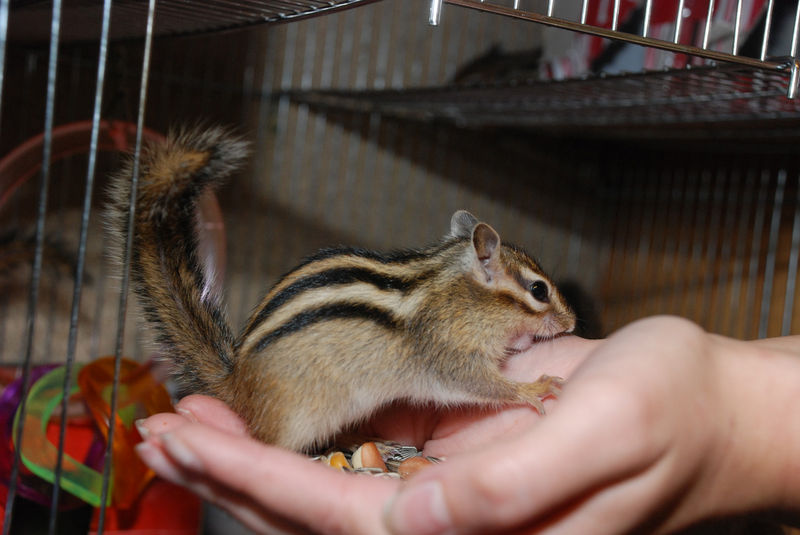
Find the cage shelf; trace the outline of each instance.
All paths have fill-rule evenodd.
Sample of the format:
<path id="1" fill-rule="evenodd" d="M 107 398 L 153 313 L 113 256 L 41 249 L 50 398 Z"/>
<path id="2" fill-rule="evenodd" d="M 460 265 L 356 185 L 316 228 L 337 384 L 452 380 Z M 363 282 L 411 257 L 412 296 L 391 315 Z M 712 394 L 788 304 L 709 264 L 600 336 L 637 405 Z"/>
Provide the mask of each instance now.
<path id="1" fill-rule="evenodd" d="M 170 35 L 232 29 L 262 23 L 287 22 L 373 2 L 377 0 L 213 0 L 205 2 L 188 2 L 184 0 L 159 0 L 156 8 L 155 35 Z M 41 42 L 49 40 L 51 15 L 53 4 L 52 0 L 11 0 L 11 23 L 8 29 L 9 40 L 20 42 Z M 102 0 L 74 0 L 64 2 L 62 9 L 62 39 L 67 42 L 96 40 L 100 34 Z M 144 35 L 148 10 L 147 2 L 132 0 L 116 0 L 112 6 L 111 37 L 115 39 L 136 38 Z"/>
<path id="2" fill-rule="evenodd" d="M 444 86 L 396 90 L 311 90 L 290 92 L 294 101 L 322 109 L 375 113 L 412 120 L 443 121 L 467 127 L 513 127 L 603 129 L 661 135 L 671 132 L 694 133 L 746 125 L 767 124 L 773 133 L 787 126 L 795 130 L 800 122 L 800 104 L 794 98 L 798 89 L 800 65 L 797 55 L 800 20 L 800 2 L 768 0 L 645 0 L 641 2 L 581 0 L 431 0 L 430 22 L 438 25 L 444 3 L 569 30 L 597 38 L 612 39 L 624 46 L 641 46 L 660 54 L 665 68 L 655 69 L 645 63 L 628 65 L 631 71 L 610 75 L 586 75 L 558 80 L 535 76 L 488 78 L 472 84 L 451 83 Z M 587 65 L 580 65 L 576 72 L 587 72 Z"/>
<path id="3" fill-rule="evenodd" d="M 580 0 L 527 0 L 523 6 L 523 0 L 430 0 L 430 24 L 439 25 L 444 2 L 476 10 L 528 21 L 633 45 L 638 45 L 665 52 L 718 62 L 727 62 L 757 68 L 790 72 L 786 94 L 793 99 L 800 88 L 800 60 L 797 55 L 800 44 L 800 0 L 672 0 L 644 0 L 639 2 Z M 743 50 L 746 40 L 754 50 Z"/>
<path id="4" fill-rule="evenodd" d="M 574 80 L 436 87 L 402 90 L 344 91 L 328 90 L 296 91 L 291 93 L 292 100 L 320 109 L 375 113 L 412 120 L 440 120 L 467 127 L 607 128 L 652 127 L 666 125 L 690 127 L 724 123 L 735 124 L 769 120 L 788 120 L 796 124 L 800 117 L 800 100 L 786 98 L 785 91 L 788 74 L 742 66 L 726 65 L 620 75 L 590 77 Z"/>

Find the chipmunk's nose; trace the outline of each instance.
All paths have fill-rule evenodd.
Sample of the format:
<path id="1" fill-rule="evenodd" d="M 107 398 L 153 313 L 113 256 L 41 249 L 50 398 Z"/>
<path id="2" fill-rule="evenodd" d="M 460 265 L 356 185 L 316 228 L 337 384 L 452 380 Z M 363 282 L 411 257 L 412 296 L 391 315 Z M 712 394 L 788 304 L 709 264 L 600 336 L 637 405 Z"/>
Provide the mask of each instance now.
<path id="1" fill-rule="evenodd" d="M 556 312 L 550 312 L 545 315 L 543 320 L 545 329 L 546 332 L 554 336 L 563 333 L 571 333 L 575 329 L 576 323 L 574 316 L 568 314 L 564 314 Z"/>
<path id="2" fill-rule="evenodd" d="M 564 322 L 565 326 L 564 332 L 571 333 L 573 332 L 576 326 L 576 319 L 574 316 L 571 315 L 567 316 Z M 561 314 L 562 318 L 565 316 Z"/>

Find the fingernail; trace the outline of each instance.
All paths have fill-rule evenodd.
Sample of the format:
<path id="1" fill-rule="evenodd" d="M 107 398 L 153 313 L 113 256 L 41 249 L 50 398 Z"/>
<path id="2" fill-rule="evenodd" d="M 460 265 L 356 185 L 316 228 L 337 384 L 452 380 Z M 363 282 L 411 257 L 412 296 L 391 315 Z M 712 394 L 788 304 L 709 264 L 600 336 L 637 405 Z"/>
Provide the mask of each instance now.
<path id="1" fill-rule="evenodd" d="M 142 460 L 147 465 L 161 477 L 174 483 L 184 485 L 186 481 L 183 475 L 173 464 L 159 447 L 150 441 L 145 441 L 140 443 L 135 446 L 135 450 Z"/>
<path id="2" fill-rule="evenodd" d="M 396 535 L 415 534 L 422 535 L 447 534 L 452 524 L 450 515 L 445 500 L 442 486 L 440 482 L 435 480 L 422 483 L 398 494 L 392 501 L 388 503 L 385 515 L 385 522 L 390 532 Z"/>
<path id="3" fill-rule="evenodd" d="M 146 427 L 144 423 L 146 419 L 142 418 L 134 421 L 134 424 L 140 436 L 145 440 L 149 438 L 151 434 L 150 430 Z"/>
<path id="4" fill-rule="evenodd" d="M 176 413 L 179 414 L 184 417 L 191 422 L 198 422 L 198 420 L 194 413 L 184 408 L 179 407 L 175 409 Z"/>
<path id="5" fill-rule="evenodd" d="M 183 467 L 199 472 L 204 470 L 204 465 L 197 457 L 192 449 L 184 442 L 171 433 L 165 433 L 161 438 L 166 453 L 176 462 Z"/>

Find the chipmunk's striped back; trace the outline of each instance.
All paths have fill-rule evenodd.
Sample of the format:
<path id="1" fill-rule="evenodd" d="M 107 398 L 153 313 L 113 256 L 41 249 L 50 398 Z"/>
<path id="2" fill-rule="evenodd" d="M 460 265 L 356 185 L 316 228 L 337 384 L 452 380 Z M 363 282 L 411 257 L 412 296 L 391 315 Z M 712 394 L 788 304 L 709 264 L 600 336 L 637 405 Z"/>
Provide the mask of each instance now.
<path id="1" fill-rule="evenodd" d="M 355 248 L 326 249 L 309 258 L 281 279 L 262 300 L 243 332 L 240 353 L 259 352 L 280 337 L 298 333 L 314 323 L 340 318 L 350 318 L 370 321 L 387 329 L 401 330 L 406 328 L 425 290 L 425 285 L 442 276 L 454 259 L 453 249 L 465 248 L 465 240 L 452 238 L 434 247 L 422 250 L 411 250 L 386 254 Z"/>

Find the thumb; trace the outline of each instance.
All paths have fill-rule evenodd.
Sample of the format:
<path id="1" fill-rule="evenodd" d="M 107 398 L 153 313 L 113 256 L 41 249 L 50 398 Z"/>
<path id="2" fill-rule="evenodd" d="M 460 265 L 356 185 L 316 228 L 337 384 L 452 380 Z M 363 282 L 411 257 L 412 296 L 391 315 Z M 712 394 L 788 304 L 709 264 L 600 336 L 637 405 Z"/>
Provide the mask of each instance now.
<path id="1" fill-rule="evenodd" d="M 444 533 L 453 528 L 454 524 L 449 507 L 446 502 L 443 481 L 438 479 L 432 479 L 409 487 L 395 496 L 387 505 L 384 519 L 387 527 L 390 532 L 398 535 L 407 534 L 430 535 Z"/>
<path id="2" fill-rule="evenodd" d="M 628 424 L 637 419 L 636 408 L 624 403 L 613 393 L 601 393 L 590 387 L 573 390 L 550 415 L 526 433 L 517 438 L 482 450 L 453 457 L 415 476 L 387 505 L 384 520 L 387 530 L 396 535 L 429 535 L 464 531 L 475 532 L 505 531 L 549 521 L 571 504 L 581 503 L 599 489 L 605 488 L 627 474 L 637 474 L 653 461 L 639 441 L 629 439 Z M 611 420 L 610 414 L 620 419 Z"/>

